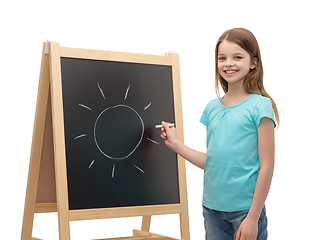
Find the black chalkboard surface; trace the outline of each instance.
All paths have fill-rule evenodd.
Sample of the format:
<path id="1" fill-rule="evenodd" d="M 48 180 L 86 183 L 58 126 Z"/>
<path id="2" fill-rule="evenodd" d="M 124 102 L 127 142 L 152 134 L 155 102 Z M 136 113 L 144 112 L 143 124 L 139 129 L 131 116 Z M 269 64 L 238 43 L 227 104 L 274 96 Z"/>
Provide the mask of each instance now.
<path id="1" fill-rule="evenodd" d="M 173 93 L 172 72 L 172 66 L 84 59 L 61 57 L 61 66 L 66 155 L 69 210 L 169 204 L 179 203 L 179 192 L 177 155 L 166 147 L 160 137 L 160 129 L 156 129 L 155 125 L 163 121 L 175 122 Z"/>

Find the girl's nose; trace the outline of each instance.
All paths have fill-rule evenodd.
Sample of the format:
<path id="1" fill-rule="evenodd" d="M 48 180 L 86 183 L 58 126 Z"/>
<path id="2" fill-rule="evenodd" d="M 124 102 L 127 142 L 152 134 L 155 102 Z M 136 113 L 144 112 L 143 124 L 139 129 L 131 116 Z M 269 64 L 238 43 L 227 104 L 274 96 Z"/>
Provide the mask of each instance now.
<path id="1" fill-rule="evenodd" d="M 229 58 L 226 62 L 226 66 L 228 67 L 232 67 L 234 64 L 232 60 L 230 59 Z"/>

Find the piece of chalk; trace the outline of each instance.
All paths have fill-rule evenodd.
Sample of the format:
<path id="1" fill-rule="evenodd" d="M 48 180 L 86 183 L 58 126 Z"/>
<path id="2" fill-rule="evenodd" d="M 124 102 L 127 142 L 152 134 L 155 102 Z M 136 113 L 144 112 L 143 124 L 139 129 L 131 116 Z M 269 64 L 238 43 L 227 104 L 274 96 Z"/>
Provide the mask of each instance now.
<path id="1" fill-rule="evenodd" d="M 164 126 L 160 125 L 155 125 L 155 128 L 162 128 Z M 176 125 L 173 123 L 167 125 L 170 127 L 174 127 Z"/>

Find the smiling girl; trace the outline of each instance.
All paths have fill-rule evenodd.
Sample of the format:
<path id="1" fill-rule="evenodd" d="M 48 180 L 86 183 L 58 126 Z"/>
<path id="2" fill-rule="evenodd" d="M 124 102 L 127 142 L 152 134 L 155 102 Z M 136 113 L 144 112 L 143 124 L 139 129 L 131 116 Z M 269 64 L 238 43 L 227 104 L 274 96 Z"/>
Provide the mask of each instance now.
<path id="1" fill-rule="evenodd" d="M 207 127 L 207 149 L 206 153 L 199 152 L 188 147 L 177 140 L 175 127 L 169 127 L 168 123 L 162 122 L 161 136 L 168 147 L 198 167 L 204 169 L 203 213 L 207 240 L 228 240 L 232 239 L 243 240 L 267 240 L 267 221 L 265 203 L 271 183 L 274 165 L 274 128 L 279 122 L 278 110 L 275 103 L 265 90 L 263 84 L 263 70 L 259 47 L 256 39 L 250 31 L 242 28 L 236 28 L 224 32 L 218 41 L 215 50 L 216 61 L 215 66 L 216 73 L 215 84 L 218 97 L 208 103 L 199 121 Z M 219 82 L 225 94 L 221 99 L 219 92 Z"/>

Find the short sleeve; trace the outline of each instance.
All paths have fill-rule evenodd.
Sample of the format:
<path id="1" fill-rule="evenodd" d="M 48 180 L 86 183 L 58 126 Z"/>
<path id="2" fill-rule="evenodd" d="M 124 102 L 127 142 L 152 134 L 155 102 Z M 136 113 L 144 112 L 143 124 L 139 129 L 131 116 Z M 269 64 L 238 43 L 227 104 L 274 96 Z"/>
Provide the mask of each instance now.
<path id="1" fill-rule="evenodd" d="M 209 102 L 205 108 L 200 119 L 200 122 L 206 126 L 207 127 L 208 127 L 209 121 L 210 102 Z"/>
<path id="2" fill-rule="evenodd" d="M 256 105 L 254 112 L 254 120 L 256 127 L 256 129 L 259 125 L 262 118 L 267 117 L 265 118 L 270 118 L 274 123 L 274 127 L 276 127 L 276 124 L 274 118 L 274 114 L 272 106 L 272 103 L 269 97 L 263 97 Z"/>

